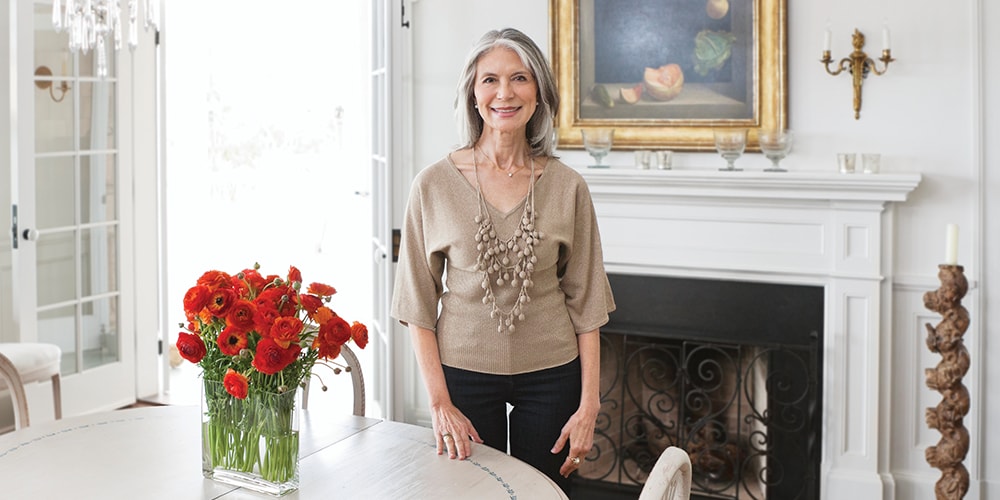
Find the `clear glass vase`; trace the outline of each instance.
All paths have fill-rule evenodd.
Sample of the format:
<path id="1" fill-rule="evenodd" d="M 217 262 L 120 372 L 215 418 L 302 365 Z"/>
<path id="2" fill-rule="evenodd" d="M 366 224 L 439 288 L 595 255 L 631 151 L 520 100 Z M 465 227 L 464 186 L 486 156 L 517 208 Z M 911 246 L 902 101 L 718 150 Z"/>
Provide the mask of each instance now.
<path id="1" fill-rule="evenodd" d="M 277 496 L 297 490 L 299 482 L 299 406 L 297 400 L 298 388 L 282 393 L 275 393 L 251 390 L 245 399 L 238 399 L 226 392 L 221 382 L 205 380 L 203 387 L 202 410 L 202 467 L 204 476 L 214 480 Z"/>

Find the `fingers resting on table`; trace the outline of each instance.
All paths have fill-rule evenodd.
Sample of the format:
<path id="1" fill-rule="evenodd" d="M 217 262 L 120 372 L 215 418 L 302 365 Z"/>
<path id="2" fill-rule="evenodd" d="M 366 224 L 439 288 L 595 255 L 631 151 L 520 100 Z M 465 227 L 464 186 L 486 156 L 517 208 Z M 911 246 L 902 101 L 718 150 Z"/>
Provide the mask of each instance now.
<path id="1" fill-rule="evenodd" d="M 437 453 L 440 455 L 446 453 L 452 458 L 464 459 L 471 456 L 472 442 L 481 443 L 483 442 L 474 426 L 454 405 L 444 405 L 434 409 L 432 416 L 434 433 L 436 438 Z"/>

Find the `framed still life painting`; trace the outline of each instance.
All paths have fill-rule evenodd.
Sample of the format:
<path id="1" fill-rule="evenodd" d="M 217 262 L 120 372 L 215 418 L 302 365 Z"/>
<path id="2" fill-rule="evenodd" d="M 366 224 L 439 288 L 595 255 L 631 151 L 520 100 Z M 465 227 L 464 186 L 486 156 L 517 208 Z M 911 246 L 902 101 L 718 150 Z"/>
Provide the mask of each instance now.
<path id="1" fill-rule="evenodd" d="M 714 151 L 713 131 L 719 128 L 748 128 L 747 150 L 760 150 L 756 135 L 760 130 L 786 128 L 787 103 L 786 0 L 550 0 L 551 36 L 551 58 L 561 98 L 557 120 L 559 148 L 582 148 L 581 130 L 592 128 L 614 128 L 614 148 L 631 149 L 650 147 L 687 151 Z"/>

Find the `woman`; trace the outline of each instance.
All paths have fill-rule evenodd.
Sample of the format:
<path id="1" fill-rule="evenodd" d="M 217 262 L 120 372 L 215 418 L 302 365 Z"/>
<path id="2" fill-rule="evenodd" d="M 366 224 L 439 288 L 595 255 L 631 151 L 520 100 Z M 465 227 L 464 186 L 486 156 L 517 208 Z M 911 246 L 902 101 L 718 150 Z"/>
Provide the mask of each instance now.
<path id="1" fill-rule="evenodd" d="M 547 474 L 568 492 L 569 476 L 591 449 L 599 402 L 599 330 L 615 307 L 603 265 L 598 228 L 589 192 L 582 176 L 553 157 L 552 122 L 559 100 L 550 68 L 536 44 L 516 29 L 487 32 L 469 54 L 459 84 L 456 105 L 464 146 L 419 173 L 412 186 L 403 229 L 391 315 L 408 327 L 430 401 L 438 453 L 461 459 L 469 457 L 473 440 L 509 452 Z"/>

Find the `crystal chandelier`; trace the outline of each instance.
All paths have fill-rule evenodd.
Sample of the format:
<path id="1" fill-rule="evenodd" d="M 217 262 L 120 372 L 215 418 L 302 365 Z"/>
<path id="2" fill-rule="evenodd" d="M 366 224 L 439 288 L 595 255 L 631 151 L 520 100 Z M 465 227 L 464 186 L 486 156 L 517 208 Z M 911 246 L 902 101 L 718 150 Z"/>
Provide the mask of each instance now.
<path id="1" fill-rule="evenodd" d="M 84 54 L 93 48 L 97 59 L 97 76 L 102 78 L 107 76 L 107 38 L 111 35 L 115 52 L 120 50 L 123 38 L 121 12 L 121 3 L 126 0 L 53 0 L 52 22 L 57 32 L 67 29 L 69 36 L 69 50 L 75 54 L 82 50 Z M 128 12 L 128 47 L 133 52 L 138 44 L 137 19 L 138 15 L 138 0 L 127 0 Z M 144 26 L 147 31 L 151 26 L 156 31 L 159 26 L 159 0 L 145 0 L 145 15 Z"/>

